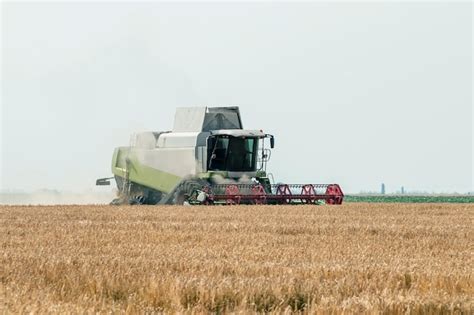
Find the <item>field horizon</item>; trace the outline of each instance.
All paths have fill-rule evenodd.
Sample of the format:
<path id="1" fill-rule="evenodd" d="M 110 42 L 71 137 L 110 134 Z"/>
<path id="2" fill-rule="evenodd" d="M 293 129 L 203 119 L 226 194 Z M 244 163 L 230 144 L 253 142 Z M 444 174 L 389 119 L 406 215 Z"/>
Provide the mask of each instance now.
<path id="1" fill-rule="evenodd" d="M 118 195 L 114 190 L 106 191 L 88 190 L 80 192 L 64 191 L 53 189 L 41 189 L 32 191 L 0 191 L 0 205 L 22 205 L 26 206 L 31 205 L 107 205 Z M 344 199 L 344 203 L 350 202 L 401 203 L 474 203 L 474 193 L 470 192 L 466 193 L 417 193 L 413 192 L 401 194 L 397 193 L 389 193 L 385 194 L 361 192 L 362 193 L 346 193 Z"/>

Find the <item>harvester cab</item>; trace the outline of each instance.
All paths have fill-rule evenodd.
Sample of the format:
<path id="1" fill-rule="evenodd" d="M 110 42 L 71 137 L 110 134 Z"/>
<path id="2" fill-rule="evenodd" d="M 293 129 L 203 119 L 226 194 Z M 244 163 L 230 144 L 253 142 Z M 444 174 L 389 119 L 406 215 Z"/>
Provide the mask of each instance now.
<path id="1" fill-rule="evenodd" d="M 196 107 L 194 108 L 177 108 L 173 131 L 145 132 L 132 135 L 129 147 L 116 147 L 112 160 L 112 169 L 119 193 L 117 198 L 111 204 L 262 204 L 314 203 L 341 204 L 343 199 L 343 194 L 338 184 L 307 184 L 303 185 L 271 184 L 266 169 L 275 141 L 273 135 L 267 134 L 260 130 L 244 130 L 238 107 Z M 97 179 L 96 185 L 106 185 L 110 178 Z"/>
<path id="2" fill-rule="evenodd" d="M 264 146 L 264 140 L 272 136 L 265 134 L 261 131 L 227 130 L 220 130 L 216 131 L 212 131 L 207 141 L 208 163 L 207 171 L 228 171 L 230 177 L 239 178 L 247 172 L 253 173 L 264 168 L 267 161 L 266 156 L 266 152 Z M 261 154 L 259 156 L 259 150 Z"/>

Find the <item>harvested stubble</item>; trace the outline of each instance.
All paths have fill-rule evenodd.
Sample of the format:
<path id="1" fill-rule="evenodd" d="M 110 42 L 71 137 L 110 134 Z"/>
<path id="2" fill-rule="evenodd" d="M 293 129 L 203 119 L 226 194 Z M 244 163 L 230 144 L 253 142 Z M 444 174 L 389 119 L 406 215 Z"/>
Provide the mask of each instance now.
<path id="1" fill-rule="evenodd" d="M 380 313 L 470 313 L 474 311 L 473 233 L 474 205 L 425 204 L 346 204 L 342 206 L 286 206 L 166 207 L 62 206 L 0 207 L 0 312 L 130 312 L 288 312 L 301 311 L 311 313 L 357 312 Z"/>

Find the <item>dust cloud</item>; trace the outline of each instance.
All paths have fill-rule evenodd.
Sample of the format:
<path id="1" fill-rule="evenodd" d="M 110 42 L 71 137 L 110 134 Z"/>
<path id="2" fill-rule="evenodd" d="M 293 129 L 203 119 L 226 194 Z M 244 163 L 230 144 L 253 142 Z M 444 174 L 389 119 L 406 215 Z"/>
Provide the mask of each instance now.
<path id="1" fill-rule="evenodd" d="M 0 192 L 0 205 L 69 205 L 78 204 L 82 205 L 91 204 L 109 204 L 111 200 L 116 197 L 116 191 L 112 190 L 101 192 L 94 191 L 76 192 L 63 192 L 55 190 L 43 189 L 45 190 L 41 190 L 30 192 Z"/>

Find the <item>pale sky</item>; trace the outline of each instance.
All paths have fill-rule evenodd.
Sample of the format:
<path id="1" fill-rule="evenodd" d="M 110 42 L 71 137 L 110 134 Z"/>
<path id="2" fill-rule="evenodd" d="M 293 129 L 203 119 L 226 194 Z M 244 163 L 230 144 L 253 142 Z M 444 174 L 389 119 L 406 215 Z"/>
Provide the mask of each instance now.
<path id="1" fill-rule="evenodd" d="M 175 107 L 240 105 L 244 128 L 261 129 L 276 136 L 276 146 L 268 168 L 280 183 L 340 183 L 345 192 L 378 191 L 383 181 L 391 193 L 403 185 L 407 191 L 462 192 L 473 190 L 473 153 L 472 3 L 317 3 L 293 4 L 251 3 L 179 3 L 92 3 L 2 4 L 1 131 L 0 190 L 34 190 L 43 188 L 79 191 L 93 188 L 96 178 L 110 176 L 110 163 L 114 147 L 128 144 L 131 132 L 147 130 L 168 130 L 172 129 Z"/>

